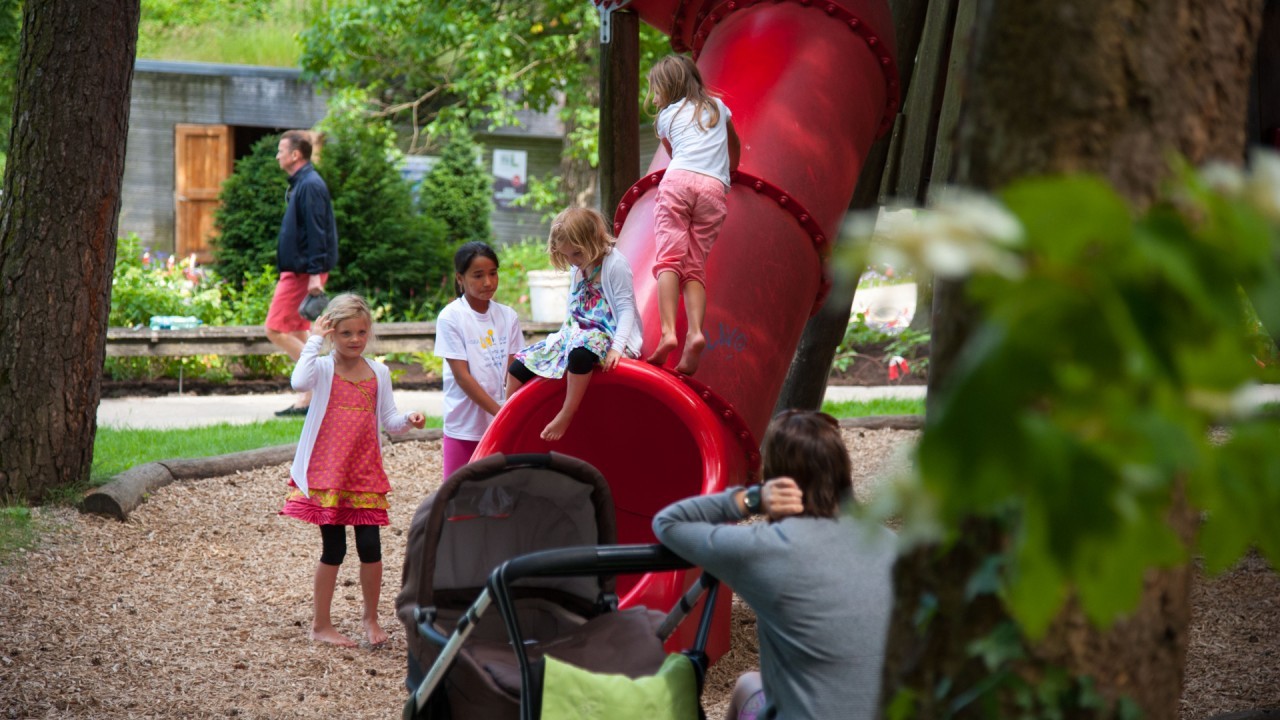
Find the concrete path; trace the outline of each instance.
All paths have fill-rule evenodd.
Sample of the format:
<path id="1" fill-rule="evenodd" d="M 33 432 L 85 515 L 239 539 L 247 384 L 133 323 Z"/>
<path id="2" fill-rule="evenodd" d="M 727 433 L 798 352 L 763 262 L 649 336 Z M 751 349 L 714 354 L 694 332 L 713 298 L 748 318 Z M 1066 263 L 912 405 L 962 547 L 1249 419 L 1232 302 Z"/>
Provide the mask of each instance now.
<path id="1" fill-rule="evenodd" d="M 273 419 L 275 412 L 290 405 L 295 397 L 290 393 L 274 394 L 201 396 L 187 394 L 156 397 L 135 397 L 103 399 L 98 408 L 98 426 L 122 428 L 182 428 L 224 423 L 245 423 Z M 920 398 L 926 393 L 923 386 L 860 387 L 848 386 L 832 386 L 827 389 L 826 399 L 835 401 L 852 400 L 867 400 L 887 397 Z M 429 416 L 443 415 L 443 396 L 441 391 L 397 391 L 393 394 L 401 411 L 417 410 Z"/>

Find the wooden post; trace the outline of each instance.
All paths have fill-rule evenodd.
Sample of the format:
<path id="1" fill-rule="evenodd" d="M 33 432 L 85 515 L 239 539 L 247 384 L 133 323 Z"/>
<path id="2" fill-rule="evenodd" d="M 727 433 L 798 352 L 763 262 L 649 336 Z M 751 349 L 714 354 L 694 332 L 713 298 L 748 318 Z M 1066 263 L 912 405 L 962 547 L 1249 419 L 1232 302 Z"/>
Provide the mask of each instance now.
<path id="1" fill-rule="evenodd" d="M 609 42 L 600 44 L 600 96 L 599 167 L 601 210 L 610 224 L 621 197 L 640 177 L 639 112 L 639 16 L 631 10 L 612 10 Z"/>

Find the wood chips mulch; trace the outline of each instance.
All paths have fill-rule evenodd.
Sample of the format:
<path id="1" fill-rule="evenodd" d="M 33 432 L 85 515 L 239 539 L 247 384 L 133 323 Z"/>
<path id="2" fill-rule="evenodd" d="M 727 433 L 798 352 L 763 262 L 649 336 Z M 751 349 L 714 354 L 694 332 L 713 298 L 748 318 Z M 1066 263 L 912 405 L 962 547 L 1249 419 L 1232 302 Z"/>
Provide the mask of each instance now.
<path id="1" fill-rule="evenodd" d="M 287 465 L 212 479 L 176 483 L 159 490 L 124 523 L 62 508 L 42 508 L 35 514 L 44 531 L 41 544 L 0 566 L 0 718 L 365 718 L 398 716 L 404 699 L 405 640 L 403 627 L 393 617 L 393 599 L 400 585 L 405 533 L 417 503 L 439 485 L 440 442 L 424 441 L 387 446 L 384 459 L 393 484 L 391 526 L 382 533 L 385 569 L 381 618 L 391 638 L 385 647 L 345 649 L 310 643 L 311 582 L 320 543 L 313 527 L 276 515 L 283 499 Z M 1188 719 L 1234 710 L 1280 706 L 1280 579 L 1262 561 L 1252 556 L 1221 578 L 1196 584 L 1195 616 L 1182 717 Z M 710 718 L 721 717 L 737 673 L 757 667 L 754 615 L 735 598 L 731 651 L 711 670 L 703 700 Z M 918 435 L 911 431 L 845 429 L 861 497 L 869 495 L 897 454 Z M 361 601 L 353 547 L 339 575 L 332 614 L 339 630 L 358 638 Z"/>

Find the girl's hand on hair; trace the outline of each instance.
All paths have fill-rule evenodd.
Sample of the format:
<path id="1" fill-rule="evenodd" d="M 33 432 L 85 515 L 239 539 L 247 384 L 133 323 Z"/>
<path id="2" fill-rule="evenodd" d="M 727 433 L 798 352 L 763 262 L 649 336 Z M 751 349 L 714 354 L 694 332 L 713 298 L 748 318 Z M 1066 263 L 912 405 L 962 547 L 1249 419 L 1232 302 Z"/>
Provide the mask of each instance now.
<path id="1" fill-rule="evenodd" d="M 328 314 L 323 314 L 312 324 L 311 333 L 312 336 L 325 337 L 330 335 L 334 332 L 334 327 L 331 319 Z"/>
<path id="2" fill-rule="evenodd" d="M 603 372 L 609 372 L 616 368 L 621 358 L 621 354 L 618 350 L 610 349 L 603 361 Z"/>
<path id="3" fill-rule="evenodd" d="M 768 480 L 763 484 L 761 492 L 761 509 L 771 522 L 787 517 L 801 514 L 804 510 L 803 499 L 803 492 L 792 478 L 784 476 Z"/>
<path id="4" fill-rule="evenodd" d="M 419 412 L 410 412 L 407 417 L 409 423 L 417 429 L 423 429 L 425 422 L 425 416 Z"/>

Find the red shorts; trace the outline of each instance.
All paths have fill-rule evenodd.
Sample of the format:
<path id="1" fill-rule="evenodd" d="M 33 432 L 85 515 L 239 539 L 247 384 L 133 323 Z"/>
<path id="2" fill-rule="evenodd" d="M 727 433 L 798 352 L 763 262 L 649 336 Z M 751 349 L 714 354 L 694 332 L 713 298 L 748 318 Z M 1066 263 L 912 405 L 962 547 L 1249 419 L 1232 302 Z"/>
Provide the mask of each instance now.
<path id="1" fill-rule="evenodd" d="M 273 295 L 265 324 L 267 329 L 279 332 L 307 332 L 312 324 L 300 315 L 298 311 L 300 305 L 307 294 L 310 275 L 286 271 L 281 273 Z M 324 273 L 319 276 L 323 284 L 327 282 L 328 273 Z"/>
<path id="2" fill-rule="evenodd" d="M 707 257 L 719 233 L 727 214 L 727 192 L 723 183 L 717 178 L 691 171 L 676 170 L 665 174 L 659 186 L 655 209 L 655 235 L 657 250 L 654 277 L 665 271 L 675 272 L 679 277 L 681 286 L 692 280 L 706 285 L 705 272 Z"/>

